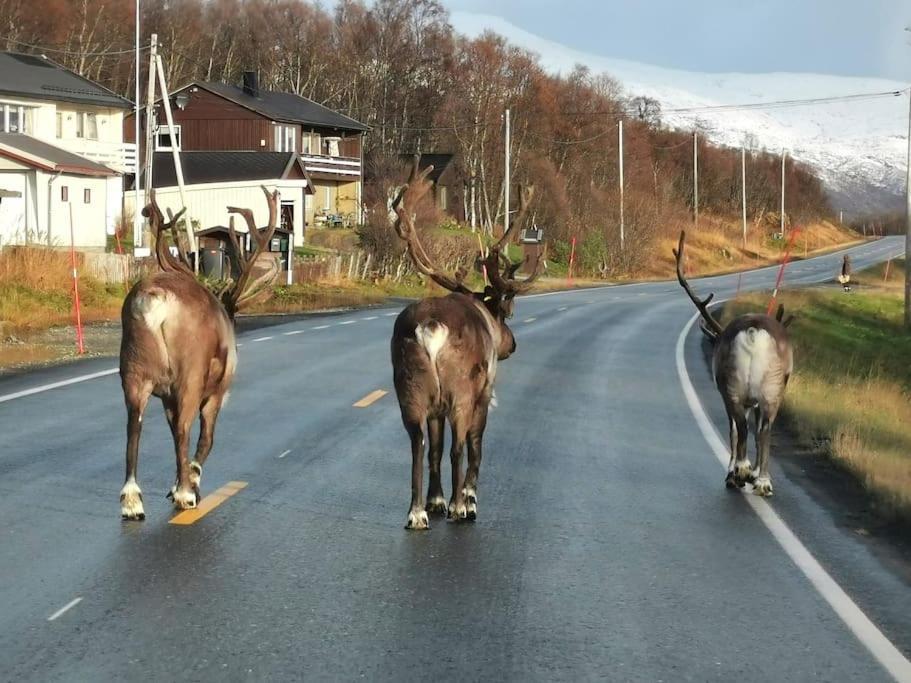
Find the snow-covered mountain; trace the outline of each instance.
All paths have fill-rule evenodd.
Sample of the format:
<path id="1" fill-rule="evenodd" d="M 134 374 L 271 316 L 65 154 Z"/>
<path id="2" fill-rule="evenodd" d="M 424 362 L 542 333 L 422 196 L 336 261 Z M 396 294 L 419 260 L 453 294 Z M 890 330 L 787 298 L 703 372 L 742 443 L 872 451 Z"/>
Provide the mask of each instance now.
<path id="1" fill-rule="evenodd" d="M 649 96 L 661 102 L 663 123 L 688 130 L 698 126 L 716 143 L 739 148 L 747 138 L 757 146 L 776 151 L 787 148 L 789 155 L 816 168 L 827 185 L 836 207 L 851 213 L 900 209 L 903 205 L 907 156 L 908 94 L 875 99 L 767 109 L 684 112 L 668 111 L 673 109 L 826 97 L 903 90 L 909 84 L 883 79 L 799 73 L 770 73 L 762 74 L 686 72 L 585 53 L 527 32 L 499 17 L 454 11 L 450 19 L 456 31 L 475 38 L 488 29 L 539 55 L 543 67 L 549 71 L 567 73 L 578 63 L 588 67 L 594 73 L 607 73 L 618 81 L 629 96 Z"/>

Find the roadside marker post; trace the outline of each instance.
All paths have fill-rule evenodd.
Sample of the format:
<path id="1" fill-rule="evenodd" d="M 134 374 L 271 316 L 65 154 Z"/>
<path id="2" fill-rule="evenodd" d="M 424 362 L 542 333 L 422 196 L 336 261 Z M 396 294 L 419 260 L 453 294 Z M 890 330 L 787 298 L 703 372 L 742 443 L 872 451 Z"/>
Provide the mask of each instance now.
<path id="1" fill-rule="evenodd" d="M 78 278 L 77 263 L 74 240 L 73 211 L 71 202 L 69 208 L 70 225 L 71 247 L 71 258 L 73 285 L 74 303 L 74 307 L 76 322 L 76 337 L 78 353 L 81 355 L 85 353 L 84 344 L 84 338 L 81 320 L 81 312 L 78 285 Z"/>
<path id="2" fill-rule="evenodd" d="M 573 277 L 574 258 L 576 241 L 575 235 L 571 241 L 571 251 L 569 263 L 568 274 L 568 283 L 572 283 Z"/>

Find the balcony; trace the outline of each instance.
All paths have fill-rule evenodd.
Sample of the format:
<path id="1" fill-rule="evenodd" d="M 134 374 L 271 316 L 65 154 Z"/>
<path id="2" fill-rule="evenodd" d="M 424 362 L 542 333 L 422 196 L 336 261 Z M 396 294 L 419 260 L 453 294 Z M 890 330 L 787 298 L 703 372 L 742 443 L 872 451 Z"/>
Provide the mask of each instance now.
<path id="1" fill-rule="evenodd" d="M 361 176 L 361 162 L 359 158 L 308 154 L 301 154 L 300 156 L 308 173 L 319 176 L 331 176 L 339 180 L 358 180 Z"/>
<path id="2" fill-rule="evenodd" d="M 95 162 L 102 164 L 120 173 L 133 173 L 135 169 L 136 157 L 136 145 L 132 143 L 115 143 L 81 139 L 57 139 L 49 141 L 66 150 Z"/>

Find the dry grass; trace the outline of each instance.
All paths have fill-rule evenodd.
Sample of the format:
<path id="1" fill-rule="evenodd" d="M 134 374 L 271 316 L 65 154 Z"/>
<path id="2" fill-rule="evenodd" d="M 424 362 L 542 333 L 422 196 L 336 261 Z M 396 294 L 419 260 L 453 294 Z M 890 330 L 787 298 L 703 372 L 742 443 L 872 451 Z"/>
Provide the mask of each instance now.
<path id="1" fill-rule="evenodd" d="M 781 298 L 787 309 L 797 315 L 791 329 L 796 349 L 795 372 L 786 400 L 786 408 L 803 442 L 823 445 L 830 455 L 861 480 L 889 509 L 906 515 L 911 514 L 911 364 L 911 335 L 902 326 L 903 315 L 902 284 L 904 275 L 902 262 L 896 261 L 889 268 L 889 278 L 884 281 L 885 265 L 860 273 L 853 294 L 844 294 L 837 285 L 823 288 L 785 293 Z M 768 298 L 753 296 L 727 306 L 726 315 L 745 310 L 764 310 Z"/>
<path id="2" fill-rule="evenodd" d="M 674 276 L 675 265 L 672 250 L 676 246 L 680 228 L 687 230 L 687 258 L 689 271 L 694 274 L 720 273 L 757 267 L 780 261 L 785 245 L 779 241 L 772 240 L 770 231 L 753 228 L 748 232 L 748 239 L 745 248 L 742 241 L 742 228 L 737 224 L 710 216 L 700 217 L 700 229 L 693 229 L 691 224 L 683 224 L 673 229 L 668 229 L 664 236 L 657 238 L 653 257 L 636 276 L 644 278 L 669 278 Z M 862 239 L 854 231 L 825 222 L 804 226 L 795 241 L 791 259 L 806 257 L 822 251 L 844 246 Z"/>

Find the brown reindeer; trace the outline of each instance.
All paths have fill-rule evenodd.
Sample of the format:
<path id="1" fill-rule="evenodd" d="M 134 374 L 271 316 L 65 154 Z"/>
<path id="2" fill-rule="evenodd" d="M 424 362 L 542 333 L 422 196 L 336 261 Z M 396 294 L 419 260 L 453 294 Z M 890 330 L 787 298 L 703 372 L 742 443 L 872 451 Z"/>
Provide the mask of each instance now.
<path id="1" fill-rule="evenodd" d="M 217 291 L 210 291 L 197 280 L 174 233 L 180 256 L 171 255 L 165 234 L 174 227 L 181 214 L 166 223 L 152 193 L 151 203 L 143 210 L 156 236 L 156 254 L 161 271 L 142 280 L 133 287 L 123 303 L 120 373 L 127 410 L 126 480 L 120 494 L 122 518 L 131 520 L 145 519 L 141 491 L 136 480 L 137 461 L 143 414 L 150 395 L 160 397 L 174 441 L 177 461 L 176 481 L 168 496 L 179 509 L 195 508 L 200 497 L 199 485 L 203 465 L 211 450 L 217 416 L 226 399 L 235 372 L 237 359 L 233 319 L 239 307 L 261 294 L 278 272 L 277 264 L 267 273 L 251 281 L 255 263 L 266 248 L 276 228 L 278 195 L 263 188 L 269 207 L 269 226 L 261 231 L 256 228 L 251 210 L 228 207 L 229 213 L 244 216 L 256 247 L 247 257 L 235 233 L 232 214 L 229 232 L 240 267 L 238 278 L 225 282 Z M 188 462 L 190 426 L 198 413 L 200 417 L 200 434 L 194 459 Z"/>
<path id="2" fill-rule="evenodd" d="M 428 513 L 447 513 L 452 520 L 474 520 L 477 515 L 477 486 L 482 453 L 482 441 L 494 387 L 498 361 L 506 359 L 515 351 L 516 341 L 505 321 L 512 316 L 514 296 L 529 289 L 537 276 L 539 261 L 535 262 L 531 275 L 524 282 L 514 279 L 520 264 L 512 264 L 500 253 L 512 230 L 506 232 L 480 261 L 486 269 L 491 284 L 479 293 L 464 286 L 465 270 L 451 276 L 441 273 L 428 257 L 416 233 L 411 210 L 428 189 L 427 176 L 432 167 L 419 174 L 416 159 L 407 185 L 400 191 L 394 203 L 396 231 L 404 241 L 417 269 L 451 292 L 448 296 L 427 298 L 408 306 L 396 319 L 391 344 L 394 383 L 404 425 L 410 437 L 412 454 L 411 500 L 406 529 L 429 529 Z M 446 418 L 451 426 L 452 496 L 447 506 L 441 482 L 443 435 Z M 425 507 L 422 488 L 424 441 L 423 426 L 426 422 L 430 445 L 428 454 L 430 479 Z M 520 192 L 521 209 L 512 227 L 524 221 L 533 193 L 530 189 Z M 461 461 L 466 442 L 468 450 L 468 471 L 463 473 Z"/>
<path id="3" fill-rule="evenodd" d="M 784 306 L 779 307 L 776 317 L 760 314 L 744 314 L 723 327 L 707 308 L 713 293 L 701 301 L 694 293 L 683 274 L 685 233 L 681 232 L 678 248 L 674 250 L 678 280 L 703 317 L 703 330 L 714 343 L 713 370 L 716 385 L 724 402 L 730 427 L 731 458 L 726 479 L 727 487 L 741 487 L 752 482 L 754 494 L 771 497 L 773 491 L 769 471 L 771 427 L 778 413 L 793 366 L 793 353 L 787 330 L 793 318 L 783 320 Z M 758 465 L 753 469 L 747 455 L 748 419 L 753 414 Z"/>

